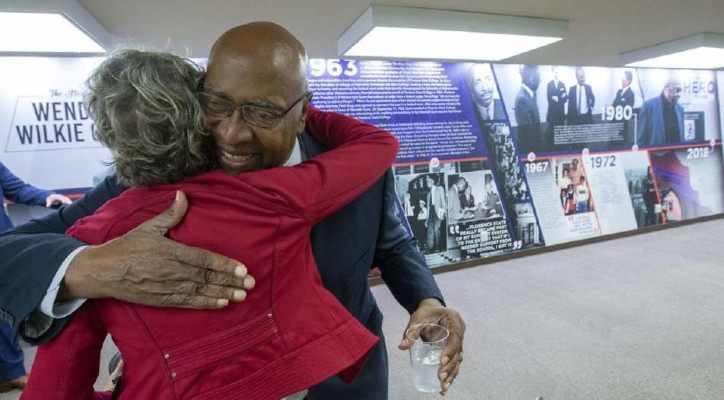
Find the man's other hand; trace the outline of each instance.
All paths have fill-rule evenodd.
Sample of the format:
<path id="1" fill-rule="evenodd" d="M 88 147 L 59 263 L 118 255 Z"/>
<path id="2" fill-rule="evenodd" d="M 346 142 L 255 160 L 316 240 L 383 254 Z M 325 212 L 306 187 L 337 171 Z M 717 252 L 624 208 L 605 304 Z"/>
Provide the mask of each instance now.
<path id="1" fill-rule="evenodd" d="M 68 197 L 58 194 L 50 194 L 45 200 L 45 207 L 47 208 L 70 204 L 73 202 Z"/>
<path id="2" fill-rule="evenodd" d="M 189 205 L 184 193 L 178 190 L 174 204 L 166 211 L 120 237 L 101 245 L 88 247 L 80 251 L 71 262 L 60 289 L 58 300 L 81 298 L 114 298 L 134 303 L 155 306 L 209 309 L 224 308 L 230 301 L 243 301 L 246 297 L 246 290 L 254 288 L 254 278 L 247 274 L 247 268 L 239 262 L 212 252 L 180 244 L 165 237 L 166 233 L 183 219 Z"/>
<path id="3" fill-rule="evenodd" d="M 403 334 L 403 338 L 398 348 L 401 350 L 409 350 L 412 346 L 413 342 L 404 335 L 407 329 L 415 325 L 422 324 L 437 324 L 446 328 L 450 333 L 446 344 L 441 355 L 441 366 L 438 372 L 438 377 L 441 382 L 441 390 L 440 394 L 446 395 L 453 382 L 458 374 L 463 357 L 463 339 L 466 327 L 465 323 L 457 311 L 444 307 L 439 300 L 433 298 L 429 298 L 422 301 L 416 311 L 411 315 L 410 320 Z"/>

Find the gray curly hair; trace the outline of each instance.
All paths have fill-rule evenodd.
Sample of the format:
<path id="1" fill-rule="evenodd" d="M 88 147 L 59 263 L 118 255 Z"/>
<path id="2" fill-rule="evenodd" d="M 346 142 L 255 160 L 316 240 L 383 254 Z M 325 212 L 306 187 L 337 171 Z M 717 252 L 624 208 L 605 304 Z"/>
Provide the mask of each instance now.
<path id="1" fill-rule="evenodd" d="M 205 119 L 202 108 L 196 97 L 196 89 L 203 76 L 203 70 L 197 65 L 186 59 L 166 53 L 126 50 L 113 54 L 99 65 L 86 82 L 87 89 L 84 100 L 91 116 L 95 121 L 97 138 L 112 151 L 114 159 L 110 164 L 115 165 L 116 177 L 119 183 L 128 186 L 143 186 L 173 183 L 210 170 L 217 166 L 212 139 L 204 130 Z"/>

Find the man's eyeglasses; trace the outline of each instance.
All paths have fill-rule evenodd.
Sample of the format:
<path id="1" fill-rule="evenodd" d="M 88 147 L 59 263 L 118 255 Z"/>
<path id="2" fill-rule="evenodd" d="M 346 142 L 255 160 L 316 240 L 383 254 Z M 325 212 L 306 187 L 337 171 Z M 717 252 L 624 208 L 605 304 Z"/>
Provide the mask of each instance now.
<path id="1" fill-rule="evenodd" d="M 265 107 L 252 104 L 237 104 L 219 95 L 202 90 L 196 94 L 205 112 L 208 117 L 222 119 L 230 117 L 239 108 L 243 122 L 259 128 L 270 129 L 275 128 L 288 113 L 299 103 L 304 99 L 313 97 L 311 92 L 306 92 L 296 100 L 285 110 L 279 110 L 269 107 Z"/>

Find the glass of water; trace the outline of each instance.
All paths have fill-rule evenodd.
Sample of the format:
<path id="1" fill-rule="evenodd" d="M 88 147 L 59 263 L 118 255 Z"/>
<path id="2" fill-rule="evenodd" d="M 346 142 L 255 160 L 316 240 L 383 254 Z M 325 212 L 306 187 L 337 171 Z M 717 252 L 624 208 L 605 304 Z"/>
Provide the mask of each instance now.
<path id="1" fill-rule="evenodd" d="M 411 361 L 414 385 L 418 391 L 428 393 L 436 393 L 441 391 L 441 383 L 438 377 L 438 371 L 441 365 L 441 354 L 449 336 L 449 332 L 445 327 L 435 324 L 420 324 L 410 327 L 406 332 L 406 337 L 413 343 L 410 349 L 410 357 Z"/>

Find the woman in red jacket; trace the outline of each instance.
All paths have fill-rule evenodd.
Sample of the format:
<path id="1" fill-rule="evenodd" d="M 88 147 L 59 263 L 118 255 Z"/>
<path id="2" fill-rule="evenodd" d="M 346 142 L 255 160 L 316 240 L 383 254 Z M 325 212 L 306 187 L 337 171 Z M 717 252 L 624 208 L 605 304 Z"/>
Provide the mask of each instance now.
<path id="1" fill-rule="evenodd" d="M 113 151 L 118 180 L 133 187 L 69 229 L 68 234 L 93 245 L 114 239 L 168 208 L 181 190 L 187 195 L 190 207 L 183 221 L 168 233 L 172 240 L 210 250 L 243 262 L 257 282 L 243 303 L 233 303 L 220 311 L 155 308 L 107 298 L 88 302 L 76 313 L 58 338 L 40 347 L 23 399 L 85 399 L 110 397 L 109 393 L 93 393 L 102 343 L 110 332 L 124 359 L 123 377 L 114 395 L 120 399 L 276 399 L 306 389 L 336 374 L 351 383 L 377 341 L 322 285 L 313 257 L 309 237 L 312 226 L 361 194 L 388 169 L 397 152 L 397 142 L 389 133 L 342 115 L 308 109 L 306 129 L 333 150 L 293 167 L 279 167 L 232 176 L 216 167 L 209 136 L 203 136 L 203 112 L 194 92 L 202 73 L 183 59 L 165 54 L 128 51 L 105 60 L 89 80 L 89 108 L 96 122 L 99 139 Z"/>

